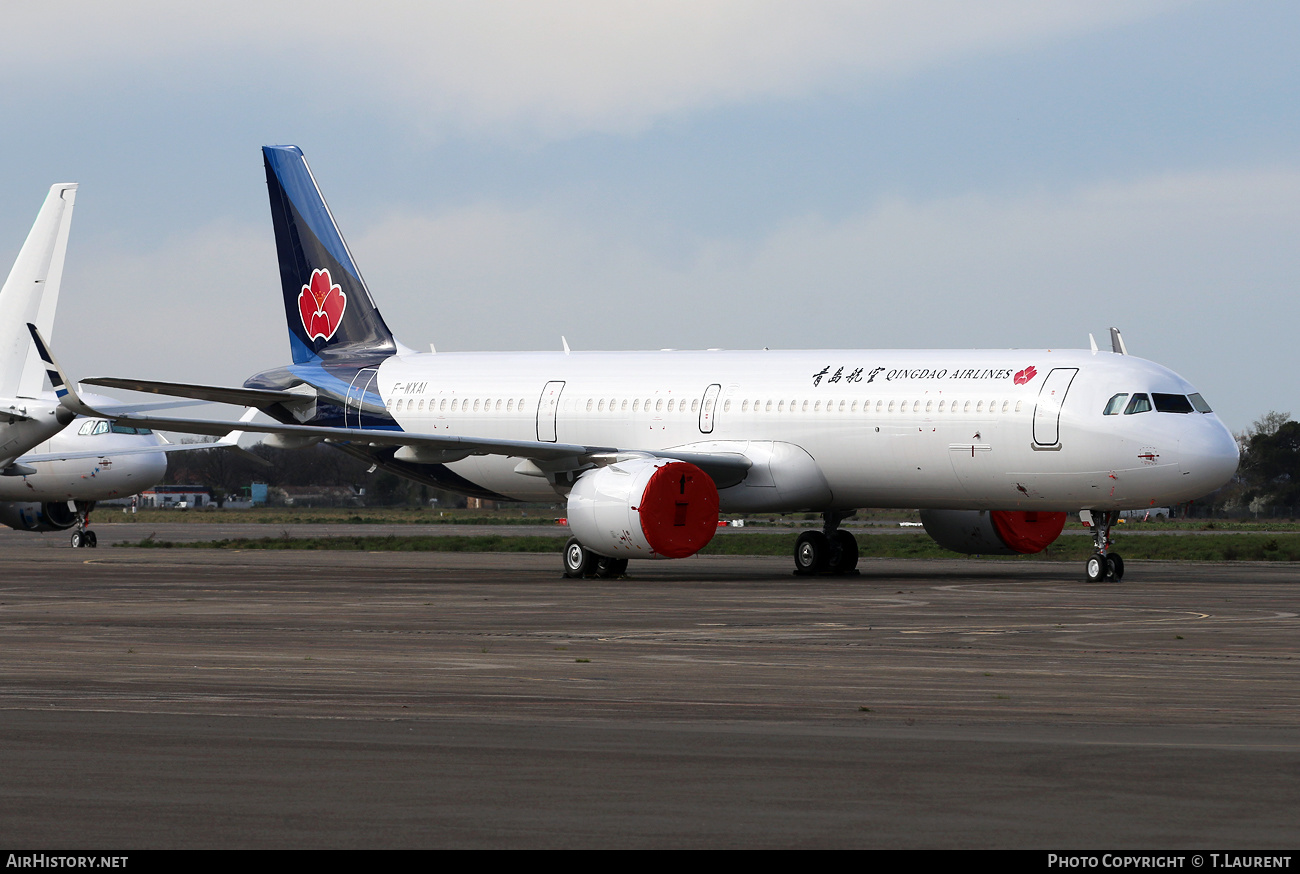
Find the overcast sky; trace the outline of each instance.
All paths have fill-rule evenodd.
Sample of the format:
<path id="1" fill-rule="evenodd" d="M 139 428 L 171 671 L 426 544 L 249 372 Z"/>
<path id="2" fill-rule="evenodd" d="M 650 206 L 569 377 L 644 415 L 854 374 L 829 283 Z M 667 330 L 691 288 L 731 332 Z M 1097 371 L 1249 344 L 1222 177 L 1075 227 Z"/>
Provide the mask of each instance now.
<path id="1" fill-rule="evenodd" d="M 1195 383 L 1234 431 L 1271 409 L 1300 413 L 1296 378 L 1300 223 L 1300 3 L 1239 0 L 961 0 L 745 2 L 368 2 L 81 3 L 9 4 L 0 38 L 0 264 L 11 264 L 51 182 L 80 182 L 54 347 L 73 376 L 112 375 L 236 384 L 256 370 L 287 363 L 289 355 L 259 146 L 289 142 L 302 147 L 384 315 L 406 345 L 440 350 L 558 349 L 562 333 L 574 349 L 699 348 L 1080 348 L 1119 325 L 1131 352 L 1167 365 Z"/>

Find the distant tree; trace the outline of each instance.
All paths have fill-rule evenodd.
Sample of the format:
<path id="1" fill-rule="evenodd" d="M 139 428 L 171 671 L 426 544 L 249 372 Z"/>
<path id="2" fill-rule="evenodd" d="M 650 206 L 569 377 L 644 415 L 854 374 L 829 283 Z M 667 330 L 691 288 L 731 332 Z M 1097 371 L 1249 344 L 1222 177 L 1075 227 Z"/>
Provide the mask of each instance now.
<path id="1" fill-rule="evenodd" d="M 1263 504 L 1294 506 L 1300 502 L 1300 423 L 1288 419 L 1279 424 L 1274 417 L 1287 414 L 1271 414 L 1256 422 L 1252 433 L 1247 440 L 1239 470 L 1248 491 L 1248 500 L 1263 499 Z"/>

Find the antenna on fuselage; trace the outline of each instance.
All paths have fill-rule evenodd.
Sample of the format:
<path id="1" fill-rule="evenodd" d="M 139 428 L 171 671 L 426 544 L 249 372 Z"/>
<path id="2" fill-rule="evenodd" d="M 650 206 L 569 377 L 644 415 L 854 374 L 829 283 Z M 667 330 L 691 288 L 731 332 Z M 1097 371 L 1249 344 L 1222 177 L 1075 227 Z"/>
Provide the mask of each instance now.
<path id="1" fill-rule="evenodd" d="M 1089 331 L 1089 337 L 1091 352 L 1096 353 L 1099 351 L 1094 335 Z"/>
<path id="2" fill-rule="evenodd" d="M 562 334 L 562 340 L 563 350 L 566 355 L 570 354 L 570 348 L 566 338 Z"/>
<path id="3" fill-rule="evenodd" d="M 1127 355 L 1128 353 L 1119 329 L 1115 327 L 1110 327 L 1110 331 L 1112 350 L 1115 354 Z"/>

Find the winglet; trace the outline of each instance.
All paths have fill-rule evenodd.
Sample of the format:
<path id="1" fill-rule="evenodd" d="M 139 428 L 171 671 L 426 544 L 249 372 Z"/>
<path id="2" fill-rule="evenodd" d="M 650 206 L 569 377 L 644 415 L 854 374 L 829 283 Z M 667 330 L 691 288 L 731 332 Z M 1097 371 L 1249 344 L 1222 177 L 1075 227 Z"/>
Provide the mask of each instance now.
<path id="1" fill-rule="evenodd" d="M 98 412 L 84 403 L 77 394 L 71 381 L 67 379 L 35 325 L 29 322 L 27 325 L 38 354 L 45 367 L 47 375 L 62 407 L 80 415 L 95 417 L 112 418 Z"/>

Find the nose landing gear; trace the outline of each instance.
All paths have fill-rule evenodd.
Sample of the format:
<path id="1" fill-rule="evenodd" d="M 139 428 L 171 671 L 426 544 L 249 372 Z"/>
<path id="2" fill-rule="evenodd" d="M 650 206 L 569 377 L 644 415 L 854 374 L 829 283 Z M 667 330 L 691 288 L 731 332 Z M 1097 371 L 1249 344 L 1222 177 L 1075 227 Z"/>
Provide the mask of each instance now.
<path id="1" fill-rule="evenodd" d="M 1094 540 L 1095 552 L 1087 561 L 1085 566 L 1088 582 L 1120 582 L 1124 574 L 1124 562 L 1119 553 L 1109 551 L 1113 543 L 1110 536 L 1112 527 L 1118 516 L 1118 511 L 1084 511 L 1091 520 L 1092 532 Z M 1090 521 L 1085 517 L 1084 522 Z"/>
<path id="2" fill-rule="evenodd" d="M 89 530 L 90 514 L 94 507 L 93 503 L 76 502 L 75 523 L 76 529 L 71 536 L 70 542 L 71 548 L 93 548 L 97 546 L 97 537 L 94 531 Z"/>

